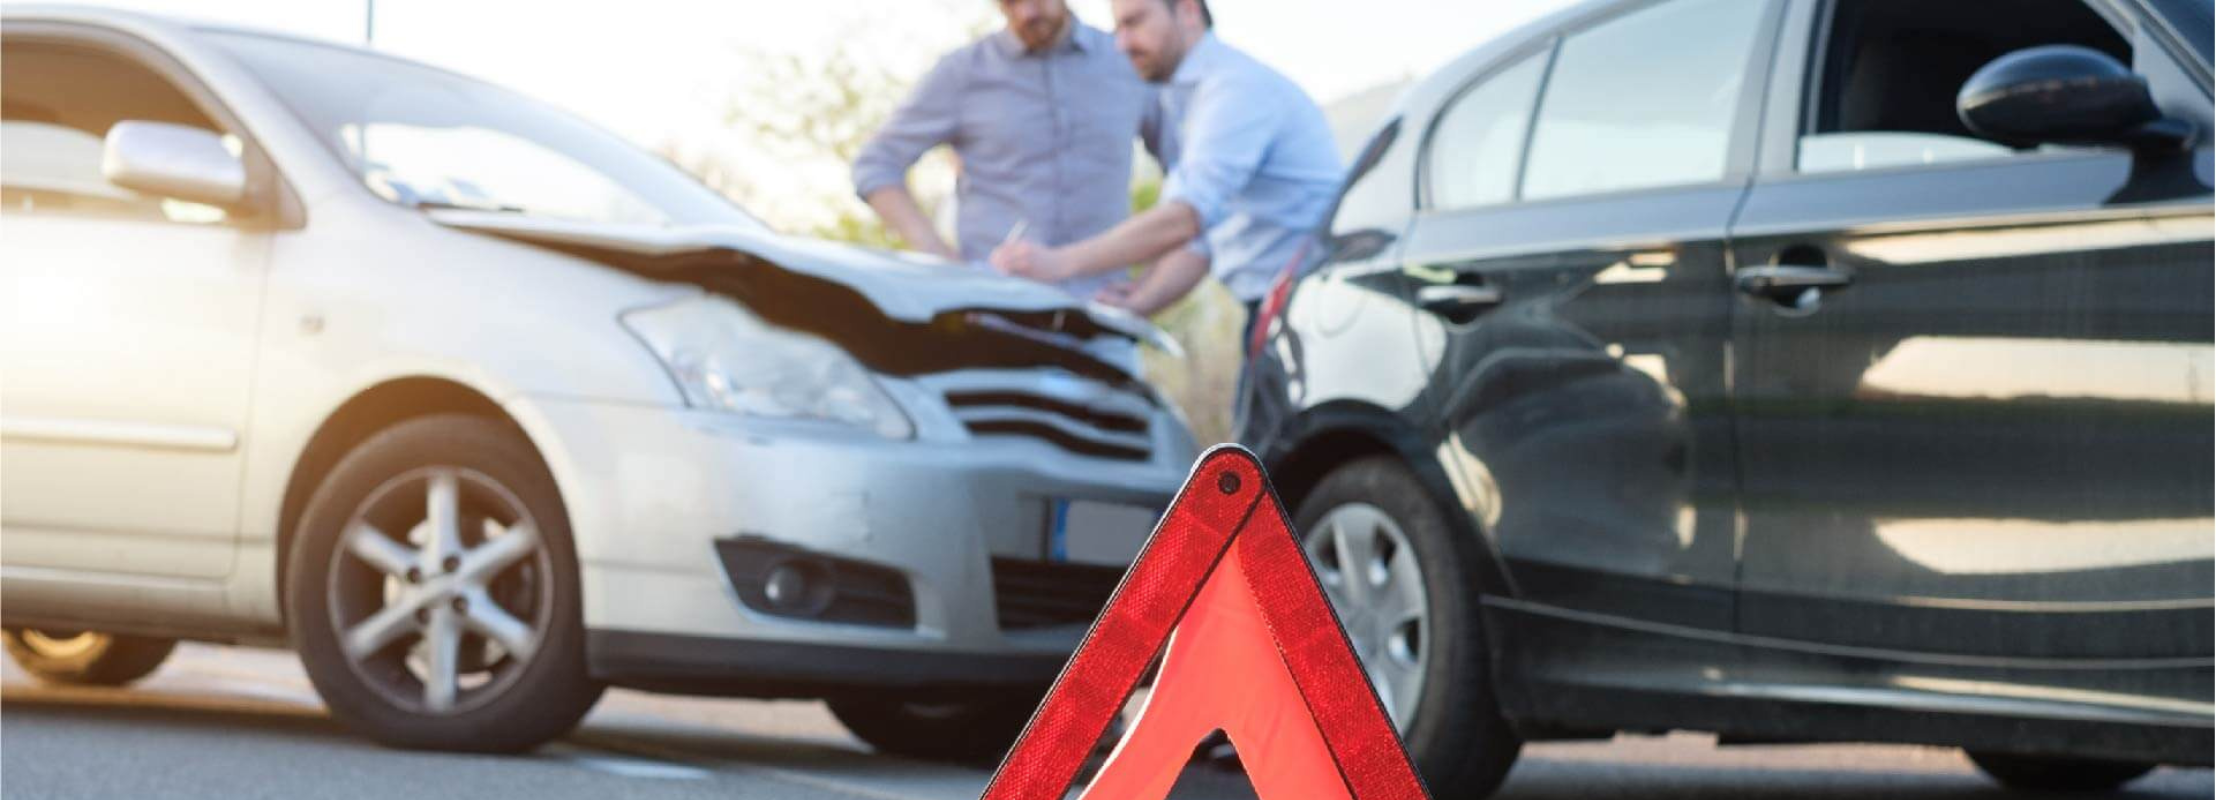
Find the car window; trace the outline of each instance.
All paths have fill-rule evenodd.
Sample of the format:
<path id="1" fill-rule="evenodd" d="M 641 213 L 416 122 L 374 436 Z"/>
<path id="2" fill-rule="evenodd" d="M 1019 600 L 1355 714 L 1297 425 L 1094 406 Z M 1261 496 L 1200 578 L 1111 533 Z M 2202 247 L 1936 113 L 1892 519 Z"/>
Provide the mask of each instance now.
<path id="1" fill-rule="evenodd" d="M 1796 168 L 1803 173 L 1825 173 L 2009 158 L 2014 155 L 2068 149 L 2053 146 L 2020 150 L 1974 136 L 1960 119 L 1955 98 L 1972 73 L 1996 58 L 2019 49 L 2048 44 L 2075 44 L 2099 50 L 2131 64 L 2130 46 L 2104 18 L 2079 0 L 2015 0 L 2001 17 L 1978 4 L 1931 3 L 1920 0 L 1863 0 L 1837 4 L 1818 53 L 1818 84 L 1806 129 L 1799 139 Z"/>
<path id="2" fill-rule="evenodd" d="M 1530 200 L 1717 181 L 1725 175 L 1730 136 L 1765 4 L 1743 0 L 1670 0 L 1631 12 L 1564 38 L 1541 100 L 1522 183 L 1522 199 Z"/>
<path id="3" fill-rule="evenodd" d="M 1543 53 L 1525 59 L 1477 83 L 1452 102 L 1439 119 L 1429 145 L 1428 176 L 1432 205 L 1442 209 L 1456 209 L 1503 203 L 1513 199 L 1516 168 L 1522 154 L 1532 110 L 1546 63 Z"/>
<path id="4" fill-rule="evenodd" d="M 2177 32 L 2184 42 L 2199 58 L 2203 65 L 2208 65 L 2212 57 L 2212 40 L 2216 40 L 2216 5 L 2209 0 L 2150 0 L 2151 5 L 2159 12 L 2170 28 Z"/>
<path id="5" fill-rule="evenodd" d="M 107 182 L 101 170 L 105 134 L 116 123 L 127 120 L 163 122 L 221 131 L 184 93 L 150 69 L 122 57 L 87 48 L 10 43 L 0 55 L 7 68 L 0 72 L 0 211 L 11 214 L 42 214 L 185 223 L 216 223 L 225 220 L 225 211 L 213 206 L 142 195 Z"/>

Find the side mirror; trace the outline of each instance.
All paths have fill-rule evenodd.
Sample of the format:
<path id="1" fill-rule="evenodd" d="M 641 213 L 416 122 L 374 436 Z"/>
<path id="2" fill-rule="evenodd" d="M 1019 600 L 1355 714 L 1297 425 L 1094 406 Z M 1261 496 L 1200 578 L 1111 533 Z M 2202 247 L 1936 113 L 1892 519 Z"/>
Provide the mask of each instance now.
<path id="1" fill-rule="evenodd" d="M 1980 68 L 1962 87 L 1957 98 L 1958 116 L 1978 136 L 2013 146 L 2027 147 L 2042 144 L 2089 145 L 2123 145 L 2138 149 L 2179 148 L 2189 143 L 2194 133 L 2187 122 L 2163 119 L 2144 79 L 2107 54 L 2084 46 L 2047 45 L 2010 52 Z"/>
<path id="2" fill-rule="evenodd" d="M 112 125 L 105 138 L 101 173 L 111 184 L 149 195 L 229 208 L 236 205 L 246 196 L 246 176 L 243 161 L 228 148 L 219 134 L 199 128 L 167 123 L 127 120 Z"/>

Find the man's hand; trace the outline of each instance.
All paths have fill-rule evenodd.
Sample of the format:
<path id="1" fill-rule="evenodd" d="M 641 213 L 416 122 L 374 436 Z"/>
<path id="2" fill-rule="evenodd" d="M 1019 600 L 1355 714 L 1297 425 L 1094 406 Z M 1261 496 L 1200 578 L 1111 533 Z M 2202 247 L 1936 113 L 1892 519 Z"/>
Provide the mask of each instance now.
<path id="1" fill-rule="evenodd" d="M 1119 281 L 1100 288 L 1092 298 L 1093 302 L 1112 307 L 1130 310 L 1129 302 L 1132 298 L 1134 284 L 1128 281 Z"/>
<path id="2" fill-rule="evenodd" d="M 1004 245 L 991 256 L 994 266 L 1004 273 L 1053 282 L 1126 269 L 1129 265 L 1153 261 L 1190 242 L 1201 233 L 1198 215 L 1186 203 L 1171 200 L 1130 218 L 1111 229 L 1090 239 L 1056 248 L 1043 248 L 1018 242 Z"/>
<path id="3" fill-rule="evenodd" d="M 1181 248 L 1166 255 L 1145 270 L 1135 282 L 1120 282 L 1104 290 L 1096 299 L 1143 317 L 1151 317 L 1181 299 L 1207 275 L 1210 263 L 1208 256 L 1187 248 Z M 1110 292 L 1116 292 L 1113 301 L 1106 299 Z"/>
<path id="4" fill-rule="evenodd" d="M 1050 283 L 1062 282 L 1070 277 L 1068 264 L 1058 248 L 1043 247 L 1028 241 L 1018 240 L 1001 245 L 990 256 L 991 265 L 1004 274 Z"/>

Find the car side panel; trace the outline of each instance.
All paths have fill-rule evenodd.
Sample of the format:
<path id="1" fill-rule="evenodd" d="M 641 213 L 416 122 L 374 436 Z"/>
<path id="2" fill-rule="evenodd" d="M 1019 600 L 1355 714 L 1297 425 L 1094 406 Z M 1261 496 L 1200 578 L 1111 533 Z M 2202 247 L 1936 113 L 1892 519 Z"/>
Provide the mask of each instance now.
<path id="1" fill-rule="evenodd" d="M 276 534 L 287 526 L 280 516 L 293 470 L 321 424 L 352 397 L 380 383 L 410 377 L 438 378 L 465 386 L 506 407 L 534 439 L 567 499 L 586 496 L 548 428 L 531 425 L 527 396 L 546 395 L 675 408 L 683 406 L 673 383 L 616 318 L 622 310 L 670 300 L 691 292 L 522 245 L 456 232 L 372 200 L 310 206 L 316 222 L 306 231 L 279 235 L 275 247 L 266 318 L 260 336 L 259 373 L 250 425 L 241 534 L 241 573 L 232 590 L 240 614 L 269 623 L 279 620 Z M 597 509 L 573 505 L 569 510 L 580 549 L 614 537 L 613 522 Z"/>
<path id="2" fill-rule="evenodd" d="M 1797 175 L 1794 164 L 1815 2 L 1796 2 L 1768 113 L 1761 175 L 1732 231 L 1737 269 L 1820 261 L 1851 273 L 1854 283 L 1801 311 L 1742 296 L 1735 346 L 1744 354 L 1735 393 L 1744 452 L 1745 531 L 1739 628 L 1742 639 L 1867 658 L 1805 661 L 1758 649 L 1742 674 L 1801 684 L 1786 695 L 1846 686 L 1916 690 L 1898 703 L 1990 703 L 2021 738 L 1984 747 L 2092 753 L 2105 740 L 2063 730 L 2084 716 L 2124 716 L 2206 751 L 2210 713 L 2210 410 L 2211 264 L 2208 147 L 2149 162 L 2119 151 L 2063 153 L 1853 173 Z M 1977 745 L 1972 733 L 1935 732 L 1927 741 Z M 2149 70 L 2144 39 L 2137 69 L 2162 84 L 2175 70 Z"/>

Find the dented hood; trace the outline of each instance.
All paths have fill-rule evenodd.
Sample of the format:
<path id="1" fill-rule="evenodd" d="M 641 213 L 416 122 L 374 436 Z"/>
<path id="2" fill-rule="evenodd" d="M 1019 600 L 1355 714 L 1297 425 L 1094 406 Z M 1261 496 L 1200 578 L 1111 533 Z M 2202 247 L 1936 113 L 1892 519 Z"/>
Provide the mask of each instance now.
<path id="1" fill-rule="evenodd" d="M 932 257 L 863 248 L 819 240 L 717 225 L 656 225 L 567 221 L 497 212 L 456 209 L 427 210 L 429 218 L 445 226 L 564 249 L 620 253 L 648 260 L 712 250 L 726 250 L 745 254 L 775 267 L 850 287 L 891 319 L 922 324 L 949 312 L 1075 313 L 1083 315 L 1097 328 L 1178 354 L 1178 344 L 1150 322 L 1122 310 L 1076 299 L 1054 287 Z"/>

